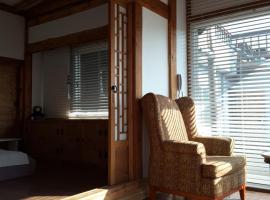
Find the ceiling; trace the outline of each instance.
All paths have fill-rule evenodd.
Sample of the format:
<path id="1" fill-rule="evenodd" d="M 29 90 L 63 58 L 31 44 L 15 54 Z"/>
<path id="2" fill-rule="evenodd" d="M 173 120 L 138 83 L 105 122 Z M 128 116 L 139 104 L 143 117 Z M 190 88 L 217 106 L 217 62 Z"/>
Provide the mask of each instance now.
<path id="1" fill-rule="evenodd" d="M 44 0 L 0 0 L 0 5 L 2 9 L 6 9 L 8 11 L 14 12 L 20 14 L 22 14 L 35 6 L 42 2 Z"/>
<path id="2" fill-rule="evenodd" d="M 13 6 L 17 4 L 22 2 L 23 1 L 25 0 L 0 0 L 0 3 L 7 4 L 5 5 Z"/>
<path id="3" fill-rule="evenodd" d="M 61 10 L 62 8 L 67 7 L 73 5 L 78 5 L 84 2 L 84 3 L 89 1 L 86 0 L 0 0 L 0 10 L 2 10 L 16 14 L 22 15 L 28 19 L 34 19 L 38 16 L 41 16 L 50 13 L 58 11 L 56 10 Z"/>

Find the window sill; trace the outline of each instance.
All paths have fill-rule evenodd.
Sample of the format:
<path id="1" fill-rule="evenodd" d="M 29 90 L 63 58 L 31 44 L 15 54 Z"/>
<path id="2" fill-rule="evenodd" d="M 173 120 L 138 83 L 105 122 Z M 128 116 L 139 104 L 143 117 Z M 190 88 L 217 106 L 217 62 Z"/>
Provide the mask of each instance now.
<path id="1" fill-rule="evenodd" d="M 107 119 L 108 121 L 109 117 L 108 112 L 96 112 L 82 113 L 78 112 L 76 113 L 69 113 L 68 115 L 68 119 L 80 119 L 80 120 L 84 119 L 88 120 L 99 119 Z"/>
<path id="2" fill-rule="evenodd" d="M 91 117 L 70 117 L 67 119 L 72 120 L 108 120 L 109 119 L 108 116 L 103 116 L 105 117 L 99 116 L 95 116 Z"/>

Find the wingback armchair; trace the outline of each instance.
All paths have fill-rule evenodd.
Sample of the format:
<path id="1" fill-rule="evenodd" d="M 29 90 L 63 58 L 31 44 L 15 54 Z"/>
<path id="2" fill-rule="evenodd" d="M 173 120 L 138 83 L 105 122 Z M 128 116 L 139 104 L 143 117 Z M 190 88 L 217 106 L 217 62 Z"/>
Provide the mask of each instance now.
<path id="1" fill-rule="evenodd" d="M 175 100 L 159 95 L 148 93 L 143 97 L 141 101 L 143 113 L 150 139 L 149 183 L 150 197 L 151 200 L 155 199 L 157 191 L 162 192 L 169 193 L 194 199 L 195 200 L 220 200 L 234 192 L 239 191 L 241 200 L 245 200 L 245 171 L 246 161 L 245 157 L 232 155 L 233 149 L 233 140 L 229 138 L 213 137 L 205 137 L 199 135 L 196 127 L 195 114 L 195 107 L 191 98 L 185 97 Z"/>

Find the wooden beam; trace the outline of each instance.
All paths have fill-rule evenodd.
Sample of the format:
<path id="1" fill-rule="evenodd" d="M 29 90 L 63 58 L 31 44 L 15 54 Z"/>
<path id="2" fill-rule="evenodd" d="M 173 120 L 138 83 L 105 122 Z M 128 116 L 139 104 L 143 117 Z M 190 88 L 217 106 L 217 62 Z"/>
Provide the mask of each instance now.
<path id="1" fill-rule="evenodd" d="M 17 3 L 13 6 L 15 11 L 17 12 L 21 12 L 26 10 L 30 8 L 35 5 L 39 4 L 42 0 L 25 0 L 21 1 Z"/>
<path id="2" fill-rule="evenodd" d="M 44 4 L 40 4 L 34 7 L 28 12 L 26 13 L 26 17 L 28 21 L 28 26 L 33 26 L 38 25 L 43 23 L 61 18 L 72 15 L 73 14 L 99 6 L 108 2 L 108 0 L 87 0 L 83 1 L 73 0 L 58 0 L 60 1 L 55 1 L 55 3 L 50 3 L 50 4 L 46 6 L 44 2 Z"/>
<path id="3" fill-rule="evenodd" d="M 40 42 L 28 44 L 27 48 L 27 52 L 33 53 L 52 49 L 65 46 L 68 45 L 76 45 L 93 41 L 107 39 L 108 31 L 108 26 L 98 28 L 84 31 L 77 33 L 72 34 L 65 36 L 54 38 L 48 39 Z"/>
<path id="4" fill-rule="evenodd" d="M 128 110 L 128 129 L 129 155 L 129 180 L 135 180 L 134 171 L 135 173 L 134 164 L 134 142 L 133 125 L 134 121 L 133 120 L 134 107 L 133 106 L 133 92 L 135 88 L 133 83 L 134 75 L 133 77 L 134 69 L 134 64 L 133 59 L 134 55 L 133 40 L 133 32 L 134 34 L 133 27 L 133 20 L 134 16 L 133 3 L 129 3 L 128 6 L 128 29 L 127 33 L 128 43 L 128 50 L 127 48 L 128 56 L 128 98 L 127 102 Z"/>
<path id="5" fill-rule="evenodd" d="M 207 19 L 217 17 L 224 15 L 229 15 L 234 13 L 241 12 L 248 10 L 261 8 L 264 7 L 270 6 L 270 1 L 268 0 L 259 0 L 251 2 L 236 6 L 226 8 L 217 10 L 202 14 L 194 15 L 196 16 L 191 16 L 190 10 L 191 2 L 192 1 L 188 0 L 187 3 L 187 11 L 188 9 L 187 15 L 189 12 L 188 19 L 188 23 L 198 21 Z"/>
<path id="6" fill-rule="evenodd" d="M 138 0 L 138 3 L 145 7 L 162 16 L 165 18 L 168 18 L 169 17 L 168 10 L 168 5 L 167 5 L 159 0 Z"/>
<path id="7" fill-rule="evenodd" d="M 14 7 L 8 5 L 3 3 L 0 3 L 0 10 L 14 14 L 19 15 L 21 15 L 19 13 L 15 11 Z"/>
<path id="8" fill-rule="evenodd" d="M 55 1 L 49 0 L 44 0 L 44 1 L 28 10 L 25 14 L 26 18 L 29 19 L 39 16 L 41 16 L 45 14 L 51 13 L 59 9 L 63 8 L 67 6 L 73 6 L 73 4 L 75 4 L 79 2 L 78 0 L 59 0 Z"/>
<path id="9" fill-rule="evenodd" d="M 169 3 L 169 17 L 168 21 L 169 21 L 168 31 L 169 53 L 168 57 L 169 59 L 169 94 L 170 98 L 174 98 L 173 99 L 177 97 L 177 79 L 176 72 L 177 74 L 176 65 L 176 21 L 176 0 L 170 0 Z"/>
<path id="10" fill-rule="evenodd" d="M 5 57 L 1 57 L 0 55 L 0 63 L 16 64 L 21 64 L 25 61 L 21 60 L 12 58 Z"/>
<path id="11" fill-rule="evenodd" d="M 142 113 L 140 103 L 140 99 L 142 96 L 142 5 L 137 2 L 135 2 L 134 11 L 134 29 L 133 27 L 134 32 L 134 36 L 133 45 L 135 50 L 134 59 L 133 57 L 134 61 L 133 67 L 134 65 L 133 74 L 133 82 L 134 86 L 133 95 L 133 107 L 134 111 L 133 120 L 134 120 L 133 125 L 134 159 L 134 175 L 135 179 L 140 179 L 142 176 Z"/>

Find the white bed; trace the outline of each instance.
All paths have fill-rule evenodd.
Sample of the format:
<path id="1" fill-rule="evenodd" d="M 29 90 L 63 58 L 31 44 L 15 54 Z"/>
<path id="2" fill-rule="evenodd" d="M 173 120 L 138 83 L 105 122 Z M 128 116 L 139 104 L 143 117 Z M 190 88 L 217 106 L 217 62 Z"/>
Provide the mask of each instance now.
<path id="1" fill-rule="evenodd" d="M 0 181 L 5 180 L 12 179 L 16 178 L 33 174 L 35 170 L 35 161 L 31 158 L 25 153 L 18 151 L 11 151 L 0 149 Z"/>
<path id="2" fill-rule="evenodd" d="M 30 163 L 29 160 L 29 158 L 27 154 L 19 151 L 11 151 L 0 149 L 0 167 L 4 167 L 20 165 L 26 165 Z"/>

